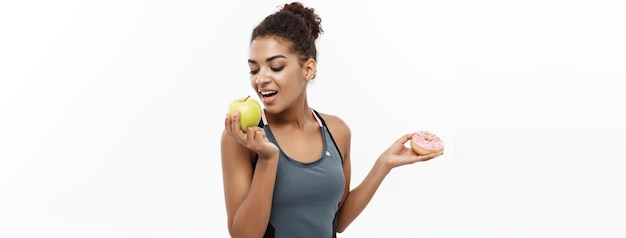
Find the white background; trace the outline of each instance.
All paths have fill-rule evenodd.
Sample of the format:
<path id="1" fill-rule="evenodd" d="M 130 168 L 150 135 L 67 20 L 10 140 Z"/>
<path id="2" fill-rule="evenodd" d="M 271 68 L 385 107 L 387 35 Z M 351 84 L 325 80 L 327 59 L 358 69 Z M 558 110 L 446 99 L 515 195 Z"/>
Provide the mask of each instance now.
<path id="1" fill-rule="evenodd" d="M 316 110 L 341 116 L 352 128 L 353 188 L 362 180 L 378 155 L 397 138 L 419 128 L 436 133 L 446 141 L 446 154 L 434 160 L 392 170 L 368 207 L 340 237 L 625 237 L 626 214 L 623 170 L 626 96 L 621 82 L 626 78 L 626 9 L 614 1 L 387 1 L 304 1 L 319 12 L 325 32 L 319 40 L 318 78 L 309 88 L 309 102 Z M 2 1 L 0 10 L 0 237 L 228 237 L 221 179 L 219 140 L 227 107 L 231 100 L 254 93 L 248 83 L 247 59 L 250 30 L 267 15 L 275 11 L 282 1 L 126 1 Z"/>

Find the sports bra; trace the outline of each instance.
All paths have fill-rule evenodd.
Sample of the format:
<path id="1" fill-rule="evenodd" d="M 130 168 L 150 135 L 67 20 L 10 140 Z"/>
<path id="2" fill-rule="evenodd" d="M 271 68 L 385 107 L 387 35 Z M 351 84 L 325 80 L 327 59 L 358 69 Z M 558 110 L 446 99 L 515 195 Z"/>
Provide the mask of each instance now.
<path id="1" fill-rule="evenodd" d="M 337 219 L 339 204 L 344 193 L 345 181 L 343 170 L 343 159 L 323 119 L 316 110 L 310 109 L 318 122 L 322 133 L 323 147 L 320 158 L 312 162 L 306 163 L 295 160 L 284 153 L 273 134 L 265 116 L 265 112 L 262 112 L 262 120 L 259 124 L 264 130 L 268 139 L 273 143 L 277 145 L 280 151 L 269 223 L 264 238 L 311 238 L 336 237 Z M 256 166 L 255 159 L 252 166 Z"/>

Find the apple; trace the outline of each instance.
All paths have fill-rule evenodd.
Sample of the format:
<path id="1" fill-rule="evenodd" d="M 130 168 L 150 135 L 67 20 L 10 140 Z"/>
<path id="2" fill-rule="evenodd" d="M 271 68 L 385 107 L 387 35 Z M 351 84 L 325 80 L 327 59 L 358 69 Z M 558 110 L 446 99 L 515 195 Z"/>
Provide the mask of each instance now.
<path id="1" fill-rule="evenodd" d="M 261 107 L 258 101 L 247 96 L 246 98 L 240 98 L 235 100 L 230 104 L 229 109 L 230 116 L 232 120 L 236 111 L 239 111 L 240 115 L 240 127 L 243 132 L 247 132 L 247 127 L 254 126 L 258 125 L 261 119 Z"/>

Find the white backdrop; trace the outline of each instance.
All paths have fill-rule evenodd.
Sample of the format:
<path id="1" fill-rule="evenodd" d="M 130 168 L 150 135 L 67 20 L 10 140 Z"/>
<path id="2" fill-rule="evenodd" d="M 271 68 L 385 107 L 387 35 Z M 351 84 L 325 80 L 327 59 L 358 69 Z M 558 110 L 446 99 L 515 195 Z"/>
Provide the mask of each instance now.
<path id="1" fill-rule="evenodd" d="M 446 154 L 434 160 L 399 168 L 391 172 L 366 210 L 340 237 L 595 237 L 625 237 L 626 214 L 623 171 L 626 96 L 620 82 L 626 79 L 626 16 L 618 1 L 303 1 L 321 14 L 324 32 L 319 41 L 318 77 L 309 89 L 311 107 L 342 117 L 352 127 L 353 188 L 363 179 L 378 154 L 399 136 L 417 129 L 428 129 L 446 140 Z M 228 103 L 233 99 L 254 93 L 248 84 L 247 49 L 252 28 L 285 1 L 2 1 L 0 10 L 0 237 L 228 237 L 223 199 L 219 150 L 219 140 Z"/>

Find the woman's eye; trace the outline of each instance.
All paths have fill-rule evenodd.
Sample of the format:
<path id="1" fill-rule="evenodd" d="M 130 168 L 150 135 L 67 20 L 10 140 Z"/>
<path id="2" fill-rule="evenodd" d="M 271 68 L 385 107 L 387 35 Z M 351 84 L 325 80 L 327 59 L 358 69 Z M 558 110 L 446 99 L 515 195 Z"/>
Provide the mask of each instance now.
<path id="1" fill-rule="evenodd" d="M 281 71 L 284 67 L 285 66 L 280 66 L 282 67 L 273 67 L 272 68 L 271 67 L 272 71 L 277 72 Z"/>
<path id="2" fill-rule="evenodd" d="M 252 75 L 257 74 L 259 70 L 257 69 L 253 70 L 251 70 L 250 73 Z"/>

